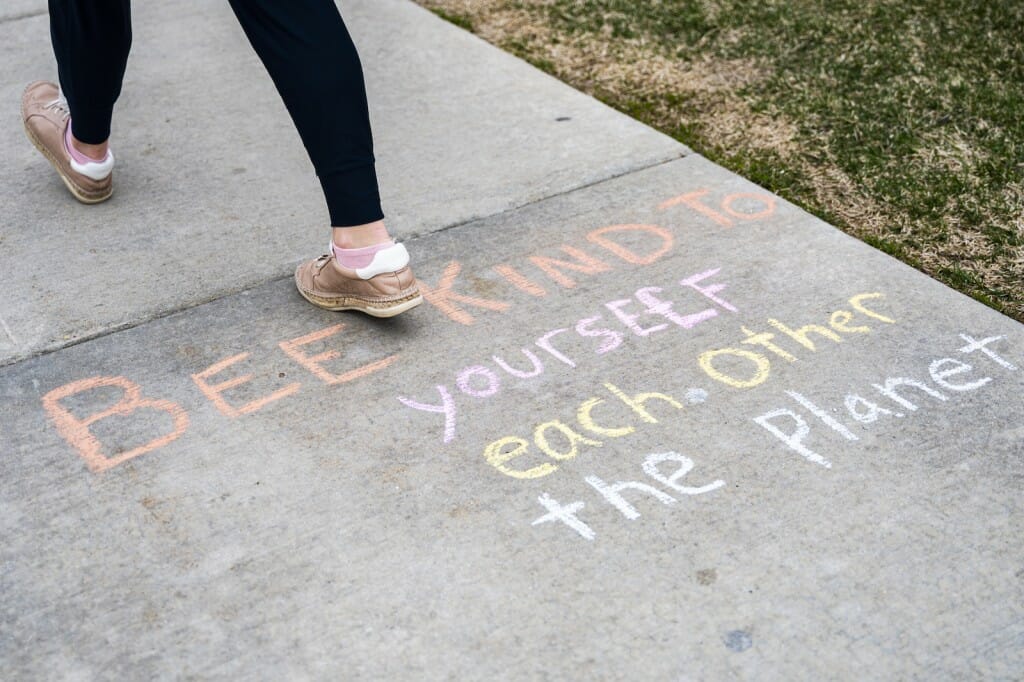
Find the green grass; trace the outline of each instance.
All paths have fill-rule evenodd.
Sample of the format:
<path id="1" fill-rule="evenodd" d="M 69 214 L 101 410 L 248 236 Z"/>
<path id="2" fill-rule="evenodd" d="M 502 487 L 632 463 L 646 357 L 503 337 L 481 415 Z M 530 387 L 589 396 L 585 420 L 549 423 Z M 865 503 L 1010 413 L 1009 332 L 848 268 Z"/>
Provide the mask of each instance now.
<path id="1" fill-rule="evenodd" d="M 985 0 L 740 1 L 722 0 L 420 0 L 437 11 L 462 13 L 454 20 L 615 107 L 676 137 L 701 153 L 956 288 L 1024 322 L 1024 2 Z M 757 73 L 727 95 L 742 101 L 746 112 L 796 132 L 779 148 L 744 139 L 742 127 L 725 137 L 716 122 L 723 95 L 647 88 L 642 78 L 618 90 L 593 82 L 593 63 L 627 52 L 585 49 L 572 58 L 550 45 L 572 43 L 623 47 L 680 65 L 715 63 L 727 75 L 731 64 L 744 64 Z M 502 12 L 528 17 L 531 24 L 491 21 Z M 836 189 L 822 178 L 843 177 L 844 193 L 832 201 Z"/>
<path id="2" fill-rule="evenodd" d="M 474 28 L 473 22 L 470 16 L 436 7 L 431 9 L 439 16 L 447 21 L 468 31 L 473 32 Z"/>

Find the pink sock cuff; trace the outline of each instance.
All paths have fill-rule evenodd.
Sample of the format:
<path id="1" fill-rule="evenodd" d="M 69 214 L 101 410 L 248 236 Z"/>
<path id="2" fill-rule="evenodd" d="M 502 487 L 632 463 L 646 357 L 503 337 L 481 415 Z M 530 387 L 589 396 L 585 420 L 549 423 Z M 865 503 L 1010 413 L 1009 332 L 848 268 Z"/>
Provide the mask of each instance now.
<path id="1" fill-rule="evenodd" d="M 344 249 L 337 246 L 332 241 L 331 247 L 339 265 L 349 269 L 354 269 L 365 268 L 372 262 L 375 255 L 380 251 L 394 246 L 394 241 L 390 241 L 366 247 L 350 249 Z"/>
<path id="2" fill-rule="evenodd" d="M 68 152 L 75 161 L 80 164 L 95 163 L 103 163 L 109 158 L 110 154 L 109 148 L 106 154 L 102 159 L 97 159 L 87 156 L 74 147 L 72 140 L 72 129 L 70 119 L 65 132 L 64 141 L 65 147 Z"/>

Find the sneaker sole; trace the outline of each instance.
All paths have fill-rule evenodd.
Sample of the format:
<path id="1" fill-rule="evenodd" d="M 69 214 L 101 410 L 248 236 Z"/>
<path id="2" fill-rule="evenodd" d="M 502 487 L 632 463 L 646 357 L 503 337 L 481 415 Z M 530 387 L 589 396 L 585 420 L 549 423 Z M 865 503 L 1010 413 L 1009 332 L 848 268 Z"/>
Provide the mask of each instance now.
<path id="1" fill-rule="evenodd" d="M 109 191 L 101 195 L 90 195 L 77 185 L 74 180 L 67 176 L 48 149 L 38 140 L 27 124 L 23 124 L 26 135 L 35 147 L 52 165 L 67 188 L 71 193 L 75 199 L 84 204 L 97 204 L 107 200 L 112 196 L 113 190 L 112 185 Z"/>
<path id="2" fill-rule="evenodd" d="M 358 311 L 379 318 L 388 318 L 396 316 L 420 305 L 423 301 L 422 295 L 417 291 L 388 304 L 384 307 L 367 300 L 348 296 L 333 298 L 325 298 L 308 293 L 297 285 L 296 287 L 301 296 L 310 303 L 320 308 L 334 312 L 352 310 Z"/>

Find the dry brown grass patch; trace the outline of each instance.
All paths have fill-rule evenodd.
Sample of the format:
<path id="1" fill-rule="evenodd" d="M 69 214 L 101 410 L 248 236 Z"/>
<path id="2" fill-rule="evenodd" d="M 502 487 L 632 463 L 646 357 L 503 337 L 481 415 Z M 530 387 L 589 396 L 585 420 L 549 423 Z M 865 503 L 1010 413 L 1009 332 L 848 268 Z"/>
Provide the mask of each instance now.
<path id="1" fill-rule="evenodd" d="M 650 39 L 614 37 L 611 32 L 561 31 L 554 29 L 547 11 L 556 0 L 416 0 L 421 4 L 460 19 L 487 41 L 531 61 L 577 89 L 591 94 L 678 138 L 715 159 L 775 160 L 800 181 L 790 198 L 833 221 L 837 226 L 972 294 L 996 300 L 1007 313 L 1024 320 L 1024 214 L 1024 185 L 1016 182 L 994 198 L 992 191 L 980 202 L 970 190 L 987 184 L 983 171 L 990 158 L 961 131 L 952 126 L 923 134 L 914 158 L 885 160 L 884 169 L 897 178 L 907 162 L 959 178 L 966 190 L 953 193 L 947 206 L 937 208 L 938 219 L 913 217 L 918 206 L 904 201 L 903 208 L 888 203 L 865 184 L 876 181 L 871 175 L 860 184 L 832 155 L 826 140 L 818 140 L 798 127 L 802 123 L 748 94 L 774 75 L 769 64 L 750 58 L 722 58 L 711 50 L 691 50 L 692 58 L 682 59 Z M 728 26 L 714 36 L 717 46 L 738 44 L 743 34 Z M 941 93 L 943 89 L 922 80 L 923 61 L 910 79 L 914 87 Z M 918 42 L 910 63 L 926 51 L 923 37 L 911 34 L 907 40 Z M 711 18 L 722 8 L 713 0 L 704 0 L 700 5 Z M 990 230 L 985 224 L 1015 233 L 1015 238 Z"/>

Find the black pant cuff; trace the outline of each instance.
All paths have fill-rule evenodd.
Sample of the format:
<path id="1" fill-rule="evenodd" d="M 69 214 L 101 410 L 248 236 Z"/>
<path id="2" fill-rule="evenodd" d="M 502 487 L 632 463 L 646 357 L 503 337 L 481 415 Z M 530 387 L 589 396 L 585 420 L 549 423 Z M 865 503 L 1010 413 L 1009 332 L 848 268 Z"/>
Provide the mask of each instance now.
<path id="1" fill-rule="evenodd" d="M 110 137 L 113 106 L 105 107 L 83 107 L 69 101 L 69 107 L 71 114 L 73 135 L 79 141 L 86 144 L 100 144 L 107 141 Z"/>
<path id="2" fill-rule="evenodd" d="M 384 216 L 381 206 L 378 183 L 373 163 L 339 172 L 333 172 L 319 177 L 328 207 L 332 227 L 341 227 L 361 225 L 381 220 Z"/>

